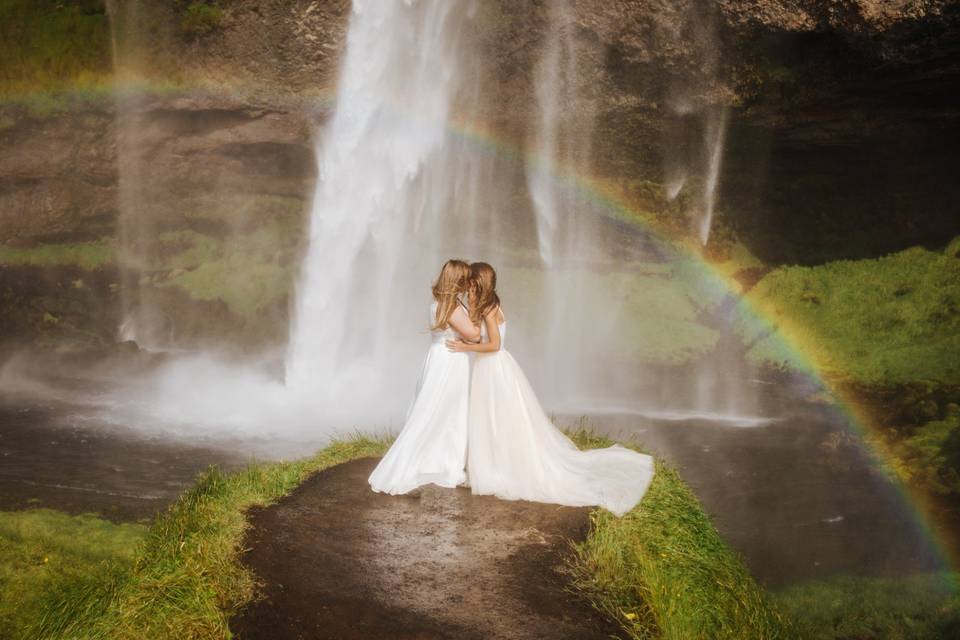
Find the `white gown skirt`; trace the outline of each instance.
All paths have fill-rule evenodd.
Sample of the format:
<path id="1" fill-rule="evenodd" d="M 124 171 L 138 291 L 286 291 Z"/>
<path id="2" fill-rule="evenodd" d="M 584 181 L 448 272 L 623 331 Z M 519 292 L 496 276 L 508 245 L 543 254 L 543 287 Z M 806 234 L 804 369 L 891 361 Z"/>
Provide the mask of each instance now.
<path id="1" fill-rule="evenodd" d="M 467 422 L 470 363 L 468 354 L 450 352 L 442 341 L 450 336 L 442 335 L 434 340 L 425 357 L 415 398 L 409 409 L 406 421 L 397 439 L 369 477 L 369 483 L 374 491 L 392 494 L 402 494 L 429 483 L 452 488 L 465 482 Z"/>
<path id="2" fill-rule="evenodd" d="M 477 354 L 472 371 L 468 428 L 467 475 L 473 494 L 494 495 L 504 499 L 515 499 L 574 506 L 601 506 L 618 515 L 623 515 L 638 503 L 648 488 L 654 474 L 654 464 L 651 457 L 617 445 L 603 449 L 580 451 L 549 419 L 541 407 L 524 373 L 509 352 L 502 350 L 487 354 Z"/>

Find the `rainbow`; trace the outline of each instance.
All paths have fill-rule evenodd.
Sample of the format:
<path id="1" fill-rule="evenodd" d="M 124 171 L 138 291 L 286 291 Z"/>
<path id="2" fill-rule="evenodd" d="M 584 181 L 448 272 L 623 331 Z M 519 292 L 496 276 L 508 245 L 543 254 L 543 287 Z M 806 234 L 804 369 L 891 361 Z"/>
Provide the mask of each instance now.
<path id="1" fill-rule="evenodd" d="M 848 429 L 867 449 L 882 468 L 892 469 L 893 453 L 877 438 L 871 435 L 877 431 L 869 414 L 856 397 L 831 381 L 816 360 L 817 347 L 813 339 L 787 320 L 777 318 L 759 302 L 744 295 L 738 282 L 703 256 L 701 249 L 693 240 L 671 237 L 609 183 L 580 171 L 574 167 L 549 163 L 489 128 L 455 115 L 446 124 L 449 133 L 474 145 L 482 150 L 546 172 L 559 183 L 598 205 L 612 217 L 640 227 L 653 239 L 695 267 L 700 277 L 718 286 L 737 299 L 741 316 L 753 319 L 774 339 L 793 367 L 814 379 L 843 415 Z M 934 508 L 927 496 L 888 474 L 901 502 L 931 545 L 943 567 L 960 571 L 960 544 L 950 538 L 947 528 L 936 521 Z M 189 88 L 182 84 L 147 80 L 114 78 L 112 82 L 97 83 L 95 92 L 88 93 L 89 97 L 119 96 L 144 92 L 156 95 L 181 95 Z M 302 98 L 317 110 L 329 109 L 336 104 L 336 89 L 323 89 Z M 51 97 L 49 92 L 26 92 L 4 98 L 9 102 L 28 102 Z M 223 85 L 190 88 L 211 94 L 230 93 L 234 98 L 245 93 Z M 949 577 L 953 591 L 960 591 L 960 581 L 955 573 Z"/>
<path id="2" fill-rule="evenodd" d="M 847 428 L 866 448 L 882 469 L 892 469 L 893 454 L 880 439 L 872 436 L 877 430 L 868 412 L 854 395 L 825 376 L 814 355 L 817 349 L 812 339 L 787 320 L 773 317 L 772 312 L 764 308 L 761 301 L 743 295 L 741 285 L 731 276 L 703 256 L 701 248 L 690 238 L 680 239 L 669 236 L 608 183 L 580 172 L 575 167 L 550 164 L 479 125 L 454 118 L 447 125 L 452 134 L 470 141 L 490 151 L 549 172 L 553 178 L 585 198 L 598 204 L 614 218 L 642 227 L 643 231 L 697 268 L 699 277 L 718 286 L 737 299 L 741 316 L 753 319 L 769 336 L 777 340 L 778 349 L 786 355 L 790 366 L 811 377 L 829 397 L 832 403 L 842 413 Z M 910 487 L 888 471 L 888 476 L 902 504 L 932 546 L 942 567 L 960 570 L 960 545 L 950 538 L 947 528 L 936 521 L 934 508 L 929 498 L 919 490 Z M 948 578 L 954 592 L 960 591 L 960 576 L 953 572 Z"/>

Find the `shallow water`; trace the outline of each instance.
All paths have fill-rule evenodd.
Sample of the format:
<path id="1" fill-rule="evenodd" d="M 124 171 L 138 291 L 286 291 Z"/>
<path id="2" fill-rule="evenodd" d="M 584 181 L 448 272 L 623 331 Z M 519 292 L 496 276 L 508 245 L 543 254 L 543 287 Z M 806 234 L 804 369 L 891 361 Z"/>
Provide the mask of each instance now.
<path id="1" fill-rule="evenodd" d="M 837 406 L 813 398 L 797 399 L 811 389 L 802 377 L 764 383 L 759 394 L 763 414 L 777 417 L 765 423 L 709 420 L 695 415 L 685 420 L 675 413 L 669 421 L 635 414 L 595 415 L 591 420 L 597 431 L 615 438 L 634 441 L 669 460 L 691 486 L 725 540 L 742 555 L 753 575 L 766 586 L 777 587 L 838 574 L 896 577 L 915 572 L 942 568 L 929 536 L 919 524 L 914 508 L 878 467 Z"/>
<path id="2" fill-rule="evenodd" d="M 226 469 L 240 468 L 246 461 L 244 456 L 222 446 L 204 446 L 123 432 L 88 419 L 89 408 L 0 392 L 0 511 L 46 506 L 72 513 L 93 512 L 115 521 L 147 520 L 172 502 L 209 464 L 217 464 Z"/>
<path id="3" fill-rule="evenodd" d="M 673 463 L 698 496 L 722 535 L 744 558 L 751 571 L 762 583 L 774 587 L 837 574 L 892 576 L 939 568 L 937 557 L 906 502 L 875 465 L 835 406 L 803 397 L 814 389 L 801 378 L 770 381 L 757 381 L 763 414 L 776 417 L 768 422 L 748 416 L 739 421 L 728 416 L 661 414 L 631 407 L 630 413 L 606 413 L 585 418 L 558 415 L 558 424 L 575 427 L 583 421 L 605 435 L 638 442 Z M 44 506 L 72 512 L 92 511 L 114 520 L 145 520 L 172 502 L 209 463 L 233 470 L 254 459 L 267 460 L 311 454 L 323 443 L 200 437 L 152 436 L 103 421 L 102 407 L 3 391 L 0 400 L 0 510 Z M 71 392 L 97 397 L 101 383 L 77 382 Z"/>

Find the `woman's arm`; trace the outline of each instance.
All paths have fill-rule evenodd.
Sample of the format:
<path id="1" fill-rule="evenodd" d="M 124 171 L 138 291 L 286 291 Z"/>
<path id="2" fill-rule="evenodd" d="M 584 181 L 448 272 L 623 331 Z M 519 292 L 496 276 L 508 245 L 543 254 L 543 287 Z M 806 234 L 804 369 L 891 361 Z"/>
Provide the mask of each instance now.
<path id="1" fill-rule="evenodd" d="M 458 305 L 450 317 L 449 322 L 450 326 L 461 335 L 466 342 L 479 342 L 481 335 L 480 328 L 472 323 L 467 313 L 462 306 Z"/>
<path id="2" fill-rule="evenodd" d="M 486 353 L 499 351 L 501 346 L 501 339 L 498 322 L 499 309 L 494 309 L 488 312 L 484 319 L 489 337 L 489 341 L 484 343 L 470 344 L 460 341 L 447 341 L 446 344 L 450 351 L 459 352 L 465 352 L 469 351 L 481 353 Z"/>

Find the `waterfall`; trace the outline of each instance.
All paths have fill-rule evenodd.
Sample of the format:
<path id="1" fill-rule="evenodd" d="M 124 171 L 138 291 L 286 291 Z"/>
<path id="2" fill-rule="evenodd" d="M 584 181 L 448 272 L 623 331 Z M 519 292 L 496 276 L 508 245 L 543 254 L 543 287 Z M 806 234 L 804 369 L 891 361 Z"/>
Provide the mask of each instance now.
<path id="1" fill-rule="evenodd" d="M 709 239 L 716 201 L 720 170 L 725 138 L 727 119 L 727 106 L 721 106 L 712 110 L 707 117 L 704 136 L 704 144 L 707 158 L 706 165 L 706 173 L 703 186 L 701 211 L 699 217 L 698 230 L 698 237 L 702 245 L 706 245 Z"/>
<path id="2" fill-rule="evenodd" d="M 397 429 L 413 394 L 428 338 L 430 287 L 445 259 L 485 260 L 499 269 L 501 294 L 511 326 L 507 346 L 522 364 L 545 407 L 567 413 L 640 412 L 655 408 L 682 409 L 691 405 L 691 390 L 650 375 L 632 350 L 645 339 L 635 327 L 637 303 L 656 309 L 658 295 L 683 295 L 657 284 L 667 277 L 666 256 L 644 249 L 651 239 L 610 219 L 608 206 L 565 176 L 590 174 L 595 107 L 589 90 L 591 75 L 582 60 L 602 61 L 590 42 L 577 41 L 575 8 L 563 0 L 545 6 L 547 26 L 534 73 L 526 158 L 503 152 L 470 134 L 470 127 L 504 105 L 484 102 L 491 94 L 476 35 L 478 3 L 443 0 L 418 0 L 414 2 L 354 2 L 333 112 L 315 133 L 316 177 L 306 243 L 292 301 L 289 337 L 281 379 L 261 362 L 230 363 L 204 354 L 171 358 L 138 399 L 165 427 L 176 423 L 186 430 L 317 441 L 343 431 Z"/>
<path id="3" fill-rule="evenodd" d="M 421 355 L 415 336 L 426 331 L 430 283 L 443 261 L 458 251 L 458 228 L 467 224 L 467 214 L 452 196 L 464 178 L 464 161 L 451 137 L 448 124 L 464 75 L 462 66 L 470 45 L 463 33 L 470 6 L 441 0 L 423 0 L 413 3 L 385 2 L 355 3 L 334 113 L 319 137 L 317 147 L 318 179 L 310 215 L 309 244 L 296 290 L 286 368 L 286 385 L 295 391 L 313 390 L 367 415 L 372 398 L 398 388 L 409 395 L 410 384 L 397 384 L 396 375 L 411 376 L 411 367 Z"/>
<path id="4" fill-rule="evenodd" d="M 674 78 L 667 90 L 668 102 L 672 107 L 675 122 L 668 128 L 665 142 L 665 188 L 667 199 L 674 200 L 687 188 L 690 199 L 688 214 L 694 234 L 703 246 L 708 244 L 715 212 L 728 118 L 728 107 L 724 104 L 715 104 L 717 97 L 711 95 L 717 88 L 721 50 L 713 10 L 707 5 L 691 3 L 685 18 L 686 24 L 693 36 L 691 40 L 699 64 L 694 72 L 682 78 Z"/>
<path id="5" fill-rule="evenodd" d="M 144 158 L 145 151 L 143 114 L 146 99 L 137 81 L 138 72 L 134 47 L 143 18 L 137 1 L 108 0 L 106 8 L 111 30 L 111 49 L 114 78 L 115 135 L 117 152 L 118 194 L 117 260 L 120 273 L 121 321 L 116 333 L 119 341 L 133 340 L 146 349 L 168 346 L 172 341 L 159 305 L 155 304 L 150 293 L 140 282 L 150 269 L 155 243 L 156 230 L 149 216 L 149 198 L 144 188 L 148 173 Z"/>
<path id="6" fill-rule="evenodd" d="M 581 97 L 578 52 L 572 34 L 572 13 L 568 1 L 557 0 L 549 4 L 547 32 L 541 58 L 535 70 L 536 124 L 531 161 L 526 164 L 527 187 L 535 215 L 539 255 L 542 261 L 544 283 L 538 305 L 537 323 L 541 326 L 540 339 L 535 341 L 543 364 L 539 378 L 542 394 L 554 402 L 587 392 L 578 373 L 580 366 L 602 351 L 591 354 L 583 350 L 601 346 L 590 340 L 594 328 L 599 328 L 597 318 L 586 313 L 588 254 L 598 241 L 591 222 L 597 212 L 557 177 L 567 170 L 589 174 L 590 145 L 593 123 L 593 106 Z M 609 308 L 610 300 L 594 300 L 596 308 Z"/>

